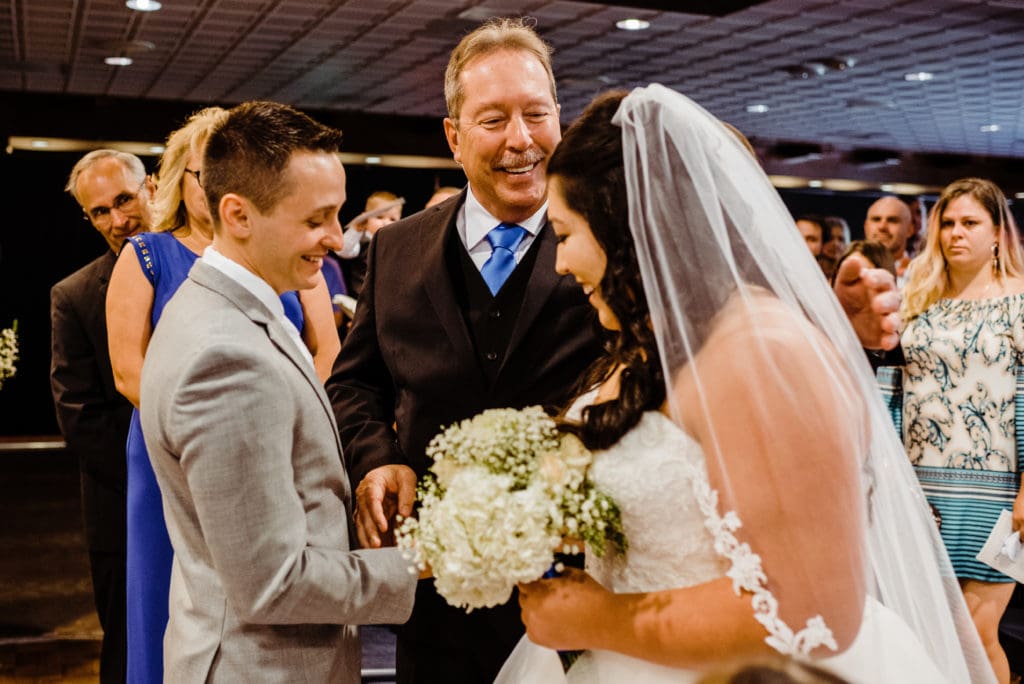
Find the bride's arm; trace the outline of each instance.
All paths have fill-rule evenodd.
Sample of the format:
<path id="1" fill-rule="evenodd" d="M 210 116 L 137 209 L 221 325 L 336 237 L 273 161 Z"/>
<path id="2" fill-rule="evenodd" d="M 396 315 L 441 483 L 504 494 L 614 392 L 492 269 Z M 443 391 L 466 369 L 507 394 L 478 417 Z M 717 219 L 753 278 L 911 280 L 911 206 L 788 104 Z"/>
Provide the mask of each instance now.
<path id="1" fill-rule="evenodd" d="M 731 581 L 724 578 L 689 588 L 634 594 L 613 594 L 582 571 L 568 568 L 562 577 L 521 585 L 519 595 L 522 617 L 530 641 L 557 650 L 604 649 L 675 667 L 695 668 L 736 658 L 737 654 L 768 652 L 764 628 L 754 620 L 749 595 L 733 593 Z"/>
<path id="2" fill-rule="evenodd" d="M 869 439 L 865 401 L 832 343 L 803 317 L 772 296 L 749 296 L 746 300 L 735 299 L 727 306 L 696 360 L 677 375 L 673 393 L 682 422 L 703 448 L 709 480 L 719 497 L 718 512 L 736 511 L 742 524 L 735 536 L 759 555 L 769 591 L 778 602 L 780 618 L 795 632 L 804 628 L 808 619 L 821 615 L 843 651 L 859 630 L 865 599 L 865 493 L 860 477 Z"/>
<path id="3" fill-rule="evenodd" d="M 756 310 L 758 326 L 747 325 L 749 314 L 726 316 L 693 363 L 678 376 L 672 392 L 687 431 L 700 442 L 705 452 L 710 482 L 720 496 L 719 514 L 735 509 L 744 525 L 735 535 L 761 557 L 768 588 L 779 602 L 779 615 L 794 632 L 804 628 L 807 619 L 820 614 L 843 650 L 851 641 L 859 626 L 864 599 L 861 496 L 857 464 L 863 451 L 862 406 L 828 342 L 808 325 L 774 302 Z M 639 594 L 612 595 L 588 578 L 575 574 L 565 579 L 544 581 L 522 588 L 523 618 L 532 641 L 560 649 L 603 648 L 675 667 L 699 667 L 729 657 L 765 651 L 766 629 L 754 619 L 750 593 L 736 594 L 728 577 L 687 588 Z"/>

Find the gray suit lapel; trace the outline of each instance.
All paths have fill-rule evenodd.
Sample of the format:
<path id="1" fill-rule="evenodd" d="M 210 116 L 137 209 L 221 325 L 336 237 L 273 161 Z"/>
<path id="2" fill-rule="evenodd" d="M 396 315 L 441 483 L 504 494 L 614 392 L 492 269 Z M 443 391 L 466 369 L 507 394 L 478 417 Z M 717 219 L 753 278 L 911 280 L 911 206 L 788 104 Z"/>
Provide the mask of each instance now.
<path id="1" fill-rule="evenodd" d="M 312 366 L 279 319 L 256 297 L 237 282 L 219 270 L 205 263 L 201 259 L 196 261 L 189 273 L 189 278 L 199 285 L 216 292 L 227 299 L 257 325 L 265 330 L 270 340 L 296 367 L 303 375 L 312 388 L 329 419 L 340 451 L 341 447 L 336 427 L 334 415 L 322 384 Z"/>

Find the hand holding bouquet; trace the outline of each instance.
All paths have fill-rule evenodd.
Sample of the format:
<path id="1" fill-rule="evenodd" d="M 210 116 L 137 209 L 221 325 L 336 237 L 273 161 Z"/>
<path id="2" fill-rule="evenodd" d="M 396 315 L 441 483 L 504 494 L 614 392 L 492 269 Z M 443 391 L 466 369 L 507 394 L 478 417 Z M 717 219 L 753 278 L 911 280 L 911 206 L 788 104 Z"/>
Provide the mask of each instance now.
<path id="1" fill-rule="evenodd" d="M 399 546 L 412 550 L 420 567 L 430 563 L 438 592 L 452 605 L 470 610 L 505 603 L 517 583 L 537 580 L 550 568 L 564 537 L 584 540 L 600 556 L 610 541 L 625 551 L 626 541 L 622 534 L 620 512 L 612 500 L 595 488 L 585 475 L 593 457 L 573 434 L 560 433 L 554 421 L 539 406 L 520 409 L 492 409 L 447 428 L 432 440 L 426 452 L 435 461 L 418 489 L 419 519 L 405 519 L 398 533 Z"/>

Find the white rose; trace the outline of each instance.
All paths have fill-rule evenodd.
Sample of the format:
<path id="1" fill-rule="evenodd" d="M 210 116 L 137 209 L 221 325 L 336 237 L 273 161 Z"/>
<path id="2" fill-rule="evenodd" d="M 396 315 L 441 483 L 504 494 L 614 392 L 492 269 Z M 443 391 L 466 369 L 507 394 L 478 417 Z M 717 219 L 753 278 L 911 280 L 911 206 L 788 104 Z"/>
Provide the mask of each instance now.
<path id="1" fill-rule="evenodd" d="M 569 479 L 569 470 L 565 462 L 557 452 L 546 452 L 540 455 L 538 473 L 543 481 L 550 489 L 555 490 L 559 489 L 567 484 Z"/>

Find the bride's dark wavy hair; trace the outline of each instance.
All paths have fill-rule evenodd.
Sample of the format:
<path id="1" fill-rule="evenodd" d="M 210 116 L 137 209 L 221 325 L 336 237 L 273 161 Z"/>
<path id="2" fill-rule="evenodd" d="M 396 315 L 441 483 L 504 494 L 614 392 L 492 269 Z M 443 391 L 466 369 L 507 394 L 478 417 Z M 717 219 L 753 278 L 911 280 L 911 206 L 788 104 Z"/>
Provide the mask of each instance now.
<path id="1" fill-rule="evenodd" d="M 606 254 L 607 266 L 599 286 L 600 295 L 620 323 L 621 330 L 604 333 L 605 355 L 593 364 L 584 377 L 582 389 L 588 389 L 611 375 L 615 368 L 623 366 L 617 399 L 592 405 L 583 410 L 581 425 L 564 424 L 564 428 L 576 433 L 589 449 L 609 448 L 637 424 L 645 411 L 658 409 L 665 400 L 665 384 L 634 245 L 629 226 L 621 128 L 610 122 L 627 91 L 611 91 L 596 98 L 569 128 L 550 159 L 547 170 L 548 178 L 557 178 L 566 204 L 587 221 L 594 236 Z"/>

